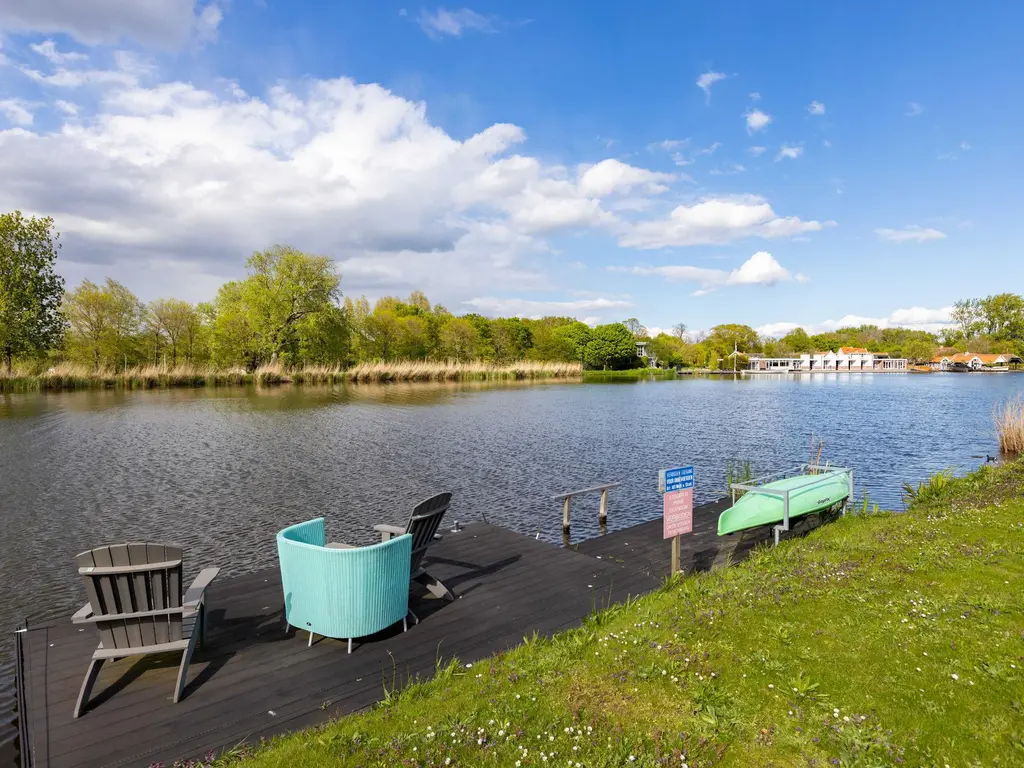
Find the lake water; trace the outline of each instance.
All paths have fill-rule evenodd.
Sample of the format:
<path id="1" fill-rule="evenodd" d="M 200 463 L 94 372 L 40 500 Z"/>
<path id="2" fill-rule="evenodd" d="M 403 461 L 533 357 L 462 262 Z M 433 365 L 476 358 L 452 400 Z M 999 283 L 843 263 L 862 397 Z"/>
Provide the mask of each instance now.
<path id="1" fill-rule="evenodd" d="M 276 565 L 275 532 L 289 523 L 324 515 L 331 538 L 362 544 L 372 542 L 374 522 L 402 522 L 415 502 L 444 489 L 455 493 L 447 522 L 484 520 L 555 541 L 561 538 L 560 504 L 549 499 L 552 494 L 605 481 L 624 481 L 610 493 L 609 528 L 614 530 L 659 516 L 657 470 L 691 462 L 696 468 L 696 500 L 706 502 L 725 493 L 725 465 L 736 459 L 750 460 L 756 472 L 770 472 L 809 460 L 811 432 L 824 440 L 823 459 L 854 468 L 858 500 L 865 492 L 883 507 L 902 509 L 901 486 L 948 467 L 967 472 L 998 451 L 992 424 L 993 406 L 1024 390 L 1024 374 L 869 375 L 838 374 L 813 377 L 699 378 L 607 384 L 426 384 L 308 388 L 94 392 L 0 395 L 0 582 L 0 628 L 6 633 L 22 620 L 70 617 L 85 596 L 72 565 L 75 553 L 101 544 L 137 540 L 173 542 L 185 546 L 187 577 L 206 565 L 219 565 L 225 577 Z M 598 534 L 596 495 L 574 503 L 574 539 Z M 0 647 L 0 698 L 10 695 L 10 634 Z"/>

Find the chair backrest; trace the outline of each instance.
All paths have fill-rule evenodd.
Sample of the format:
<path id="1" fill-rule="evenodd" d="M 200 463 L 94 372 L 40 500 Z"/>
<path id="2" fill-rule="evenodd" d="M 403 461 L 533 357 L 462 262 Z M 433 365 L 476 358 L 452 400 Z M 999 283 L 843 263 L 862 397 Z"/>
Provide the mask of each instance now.
<path id="1" fill-rule="evenodd" d="M 408 534 L 412 535 L 411 568 L 414 573 L 419 568 L 428 548 L 439 528 L 445 513 L 449 509 L 452 493 L 444 492 L 436 495 L 418 504 L 414 509 L 408 523 L 406 530 Z"/>
<path id="2" fill-rule="evenodd" d="M 408 610 L 411 536 L 406 534 L 371 546 L 340 549 L 324 547 L 322 542 L 324 525 L 322 518 L 293 526 L 278 532 L 277 539 L 286 620 L 293 627 L 336 638 L 363 637 L 401 620 Z"/>
<path id="3" fill-rule="evenodd" d="M 95 621 L 105 648 L 136 648 L 182 640 L 182 551 L 180 547 L 149 543 L 127 543 L 96 548 L 76 555 L 76 564 L 85 581 L 86 593 L 95 617 L 111 616 L 110 620 Z M 164 613 L 148 615 L 160 611 Z"/>

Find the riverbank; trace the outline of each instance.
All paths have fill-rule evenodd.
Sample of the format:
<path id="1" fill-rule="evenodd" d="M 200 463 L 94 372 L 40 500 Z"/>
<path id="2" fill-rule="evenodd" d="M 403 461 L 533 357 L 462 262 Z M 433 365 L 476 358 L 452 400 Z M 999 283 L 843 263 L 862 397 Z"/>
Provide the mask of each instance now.
<path id="1" fill-rule="evenodd" d="M 581 364 L 573 362 L 555 363 L 526 361 L 504 364 L 482 362 L 426 361 L 363 363 L 350 368 L 334 366 L 309 366 L 290 368 L 281 365 L 263 366 L 252 372 L 241 368 L 221 369 L 204 366 L 142 366 L 119 371 L 108 369 L 94 370 L 86 366 L 61 364 L 40 372 L 16 370 L 11 374 L 0 373 L 0 392 L 62 391 L 96 389 L 162 389 L 180 387 L 207 387 L 248 385 L 267 386 L 290 384 L 373 383 L 423 381 L 456 381 L 564 378 L 579 378 L 582 373 Z"/>
<path id="2" fill-rule="evenodd" d="M 756 553 L 742 565 L 672 582 L 656 594 L 597 613 L 581 627 L 548 640 L 529 638 L 514 650 L 468 668 L 454 663 L 438 670 L 435 680 L 389 693 L 380 707 L 318 729 L 278 739 L 254 755 L 230 757 L 228 763 L 249 768 L 326 765 L 642 765 L 1011 765 L 1020 757 L 1024 658 L 1020 646 L 1024 565 L 1024 462 L 988 467 L 926 493 L 903 514 L 850 515 L 803 538 Z"/>

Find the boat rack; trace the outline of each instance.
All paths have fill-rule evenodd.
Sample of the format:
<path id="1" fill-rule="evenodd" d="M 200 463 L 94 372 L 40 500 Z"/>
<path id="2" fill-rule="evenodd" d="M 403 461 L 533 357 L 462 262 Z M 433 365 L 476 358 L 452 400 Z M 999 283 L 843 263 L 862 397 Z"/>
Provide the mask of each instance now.
<path id="1" fill-rule="evenodd" d="M 848 475 L 849 491 L 847 503 L 852 503 L 853 495 L 853 469 L 828 465 L 808 464 L 799 464 L 792 468 L 756 478 L 744 483 L 734 483 L 730 485 L 733 506 L 736 502 L 736 491 L 741 490 L 747 493 L 754 493 L 782 498 L 784 516 L 782 524 L 778 524 L 773 527 L 775 545 L 779 545 L 780 533 L 790 531 L 789 504 L 790 493 L 812 487 L 822 481 L 826 473 L 844 472 Z M 755 484 L 779 480 L 800 474 L 808 476 L 807 482 L 786 490 L 767 489 Z M 846 504 L 843 505 L 843 513 L 845 514 Z"/>

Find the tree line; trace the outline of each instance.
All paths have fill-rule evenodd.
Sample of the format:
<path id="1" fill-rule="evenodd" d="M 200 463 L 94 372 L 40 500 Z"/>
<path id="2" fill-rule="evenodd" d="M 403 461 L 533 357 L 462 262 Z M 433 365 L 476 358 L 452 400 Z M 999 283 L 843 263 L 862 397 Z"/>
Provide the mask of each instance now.
<path id="1" fill-rule="evenodd" d="M 175 366 L 181 363 L 253 370 L 264 364 L 349 366 L 368 361 L 428 360 L 485 361 L 501 364 L 522 360 L 582 362 L 586 369 L 625 369 L 646 364 L 636 353 L 636 340 L 645 340 L 660 366 L 713 368 L 732 368 L 734 348 L 741 353 L 736 362 L 742 366 L 745 355 L 757 351 L 774 357 L 854 345 L 914 360 L 929 360 L 942 345 L 974 351 L 1024 351 L 1024 298 L 1008 293 L 957 302 L 950 327 L 940 334 L 898 328 L 856 327 L 811 336 L 798 327 L 781 338 L 761 337 L 749 325 L 721 324 L 706 332 L 690 333 L 682 322 L 652 337 L 636 318 L 591 327 L 571 317 L 490 318 L 474 313 L 457 316 L 416 290 L 406 298 L 387 296 L 373 302 L 344 296 L 333 259 L 281 245 L 250 255 L 245 278 L 223 284 L 212 301 L 195 304 L 170 297 L 144 303 L 127 287 L 110 277 L 100 284 L 85 280 L 69 292 L 55 269 L 60 247 L 52 218 L 27 218 L 17 212 L 0 215 L 0 356 L 9 373 L 15 360 L 70 361 L 98 369 L 117 369 L 149 364 Z"/>

